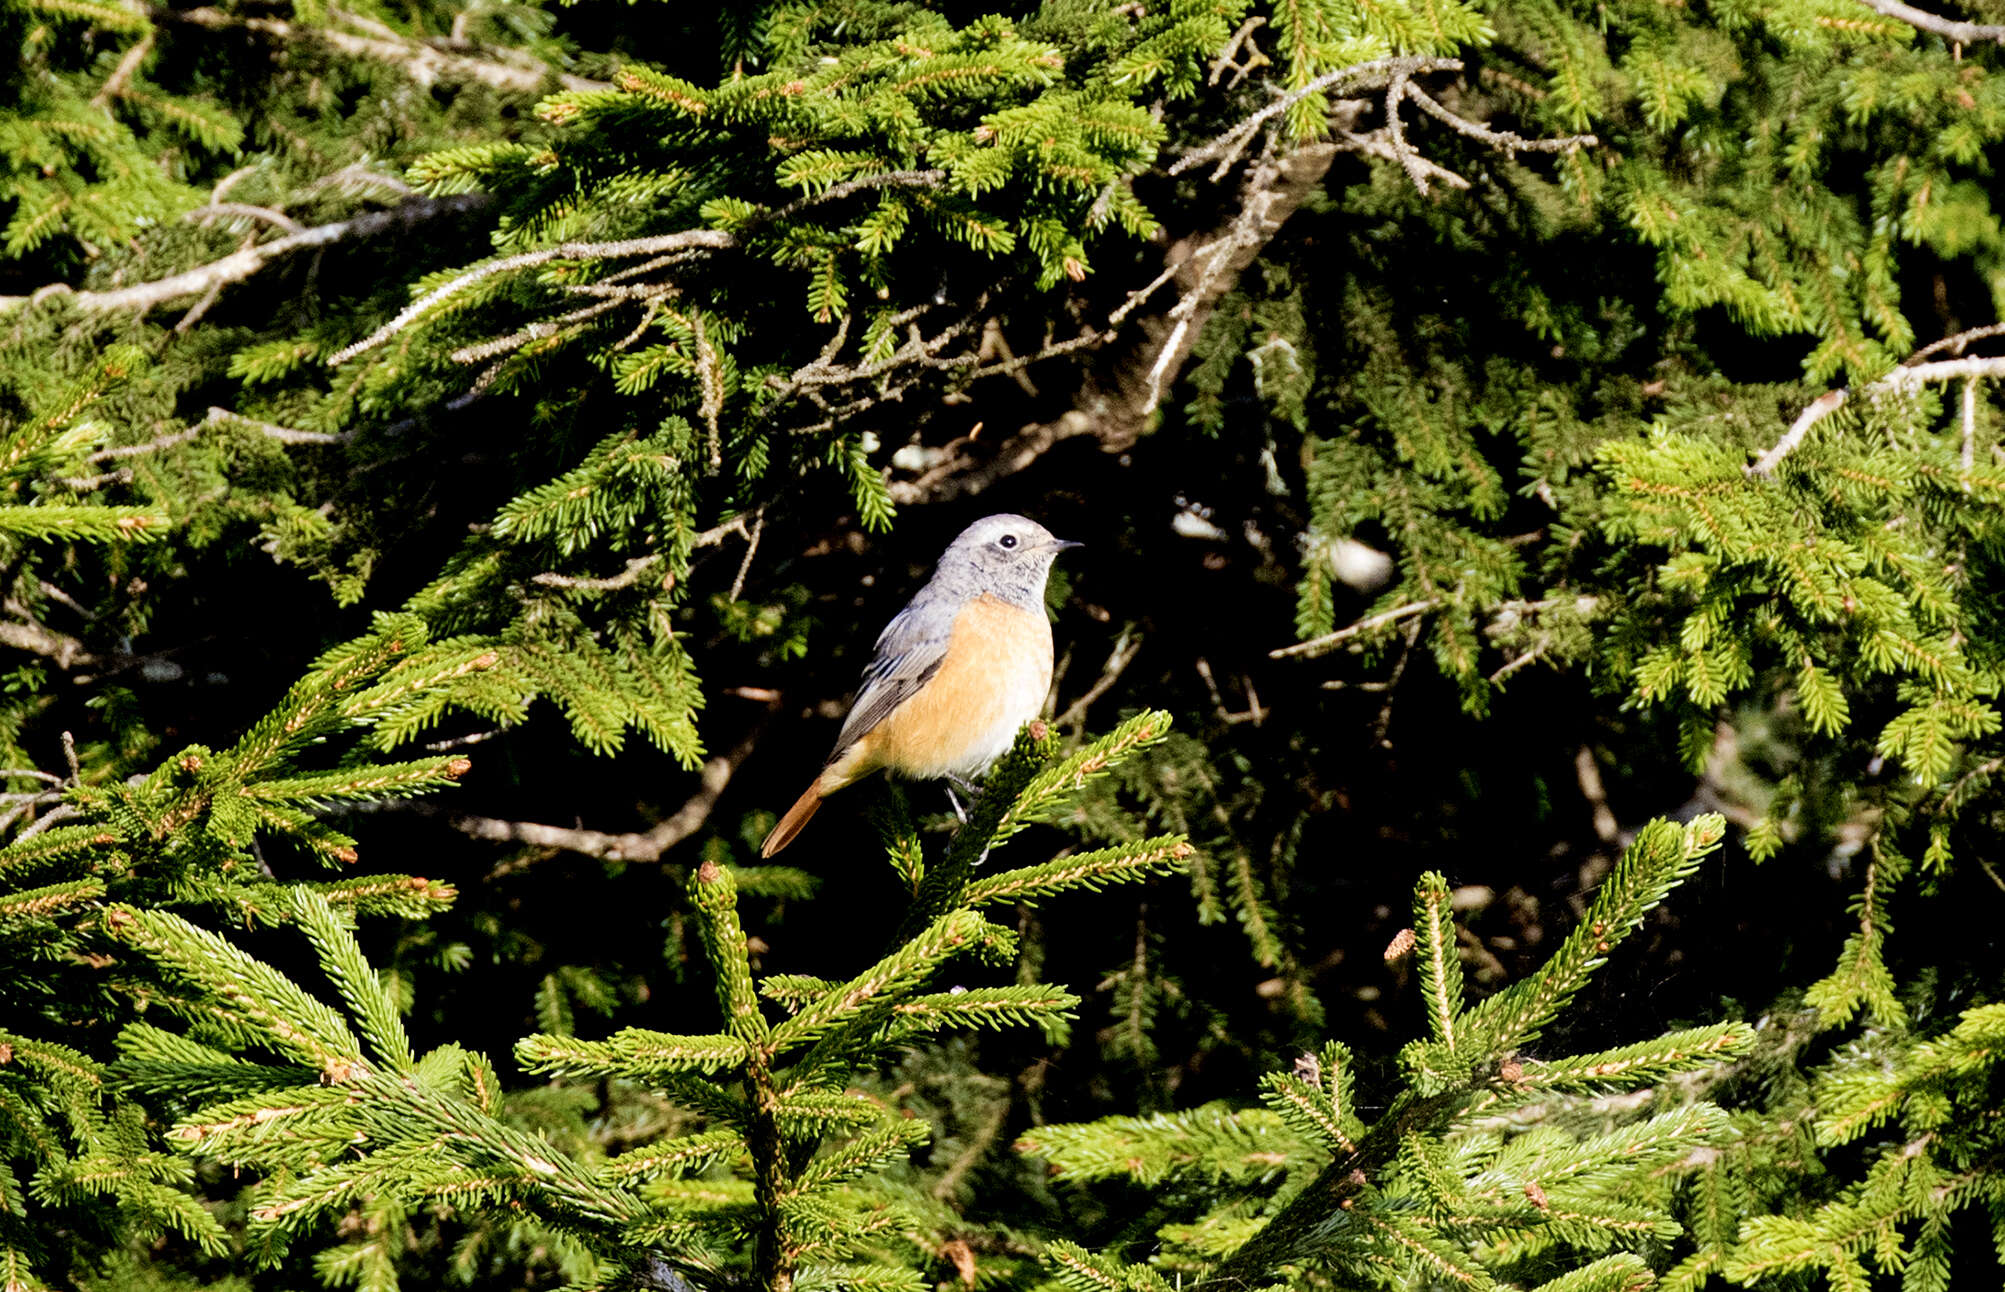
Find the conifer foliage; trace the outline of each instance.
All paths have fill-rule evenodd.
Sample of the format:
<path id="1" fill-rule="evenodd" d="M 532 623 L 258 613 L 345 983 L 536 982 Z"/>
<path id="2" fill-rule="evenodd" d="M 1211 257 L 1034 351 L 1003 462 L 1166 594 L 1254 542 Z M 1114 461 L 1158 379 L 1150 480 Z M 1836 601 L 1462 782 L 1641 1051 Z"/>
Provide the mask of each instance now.
<path id="1" fill-rule="evenodd" d="M 1679 1097 L 1674 1078 L 1698 1078 L 1748 1053 L 1755 1035 L 1744 1023 L 1715 1024 L 1601 1052 L 1533 1060 L 1524 1054 L 1642 917 L 1719 845 L 1725 826 L 1719 817 L 1701 817 L 1682 827 L 1661 820 L 1645 827 L 1606 881 L 1582 921 L 1541 970 L 1479 1003 L 1467 1006 L 1447 881 L 1428 873 L 1415 891 L 1413 926 L 1397 936 L 1386 957 L 1415 960 L 1429 1033 L 1399 1052 L 1400 1088 L 1389 1096 L 1368 1088 L 1348 1047 L 1335 1041 L 1264 1079 L 1259 1109 L 1211 1105 L 1184 1113 L 1040 1128 L 1019 1144 L 1070 1181 L 1127 1178 L 1158 1189 L 1175 1184 L 1155 1221 L 1162 1252 L 1147 1264 L 1131 1264 L 1070 1242 L 1053 1243 L 1048 1258 L 1062 1285 L 1085 1292 L 1117 1287 L 1168 1289 L 1180 1278 L 1258 1286 L 1315 1271 L 1354 1285 L 1395 1288 L 1434 1283 L 1614 1291 L 1648 1284 L 1650 1248 L 1679 1237 L 1681 1200 L 1690 1170 L 1731 1137 L 1728 1115 L 1710 1102 Z M 1644 1101 L 1609 1099 L 1618 1091 L 1644 1091 Z"/>
<path id="2" fill-rule="evenodd" d="M 2002 228 L 1992 191 L 2005 125 L 1995 0 L 1939 11 L 1889 0 L 1221 0 L 671 4 L 0 1 L 0 1233 L 0 1290 L 495 1283 L 667 1289 L 1349 1287 L 1940 1289 L 1990 1267 L 2005 1210 L 1993 836 L 2000 819 Z M 771 969 L 766 936 L 867 906 L 819 872 L 737 863 L 771 806 L 751 756 L 801 745 L 870 646 L 858 614 L 904 578 L 886 542 L 965 505 L 1073 511 L 1143 579 L 1080 573 L 1051 732 L 1025 735 L 960 824 L 879 810 L 883 848 L 831 825 L 829 857 L 886 856 L 887 943 Z M 1747 858 L 1788 898 L 1736 925 L 1776 1002 L 1678 998 L 1691 1017 L 1584 1018 L 1588 976 L 1648 923 L 1655 969 L 1696 959 L 1659 901 L 1719 845 Z M 1388 958 L 1427 1031 L 1398 1049 L 1357 944 L 1384 889 L 1426 869 Z M 658 867 L 641 953 L 547 935 L 582 910 L 607 927 L 636 865 Z M 687 1032 L 630 1026 L 668 982 L 712 993 Z M 1466 868 L 1498 880 L 1512 933 L 1456 922 Z M 1596 820 L 1585 842 L 1546 774 L 1560 741 Z M 453 990 L 477 943 L 510 991 Z M 1077 946 L 1043 923 L 1125 903 Z M 615 1022 L 581 1037 L 573 1002 Z"/>
<path id="3" fill-rule="evenodd" d="M 164 1003 L 191 1024 L 185 1033 L 136 1022 L 123 1032 L 115 1073 L 123 1085 L 180 1108 L 166 1141 L 184 1155 L 262 1174 L 247 1200 L 246 1250 L 269 1262 L 300 1241 L 326 1242 L 334 1221 L 360 1206 L 374 1227 L 398 1233 L 406 1215 L 428 1205 L 511 1215 L 514 1227 L 581 1246 L 570 1286 L 627 1286 L 657 1267 L 712 1282 L 774 1288 L 923 1288 L 920 1272 L 943 1242 L 937 1211 L 874 1178 L 927 1138 L 926 1122 L 901 1119 L 851 1087 L 901 1046 L 952 1029 L 1066 1025 L 1079 999 L 1061 987 L 1033 983 L 938 990 L 948 963 L 1009 961 L 1017 937 L 985 912 L 1078 889 L 1133 882 L 1181 867 L 1189 846 L 1171 835 L 971 877 L 974 868 L 1027 824 L 1052 817 L 1088 781 L 1162 736 L 1168 716 L 1149 712 L 1055 762 L 1051 736 L 1027 731 L 992 776 L 969 821 L 930 869 L 910 825 L 895 826 L 888 853 L 913 902 L 910 935 L 845 979 L 753 975 L 733 869 L 708 861 L 692 874 L 689 899 L 724 1025 L 717 1033 L 684 1036 L 628 1027 L 601 1041 L 546 1033 L 523 1038 L 515 1056 L 532 1073 L 652 1088 L 686 1109 L 697 1124 L 609 1157 L 575 1157 L 512 1124 L 493 1065 L 453 1043 L 417 1055 L 396 1001 L 362 955 L 343 912 L 311 888 L 288 889 L 272 914 L 310 941 L 329 992 L 319 995 L 178 914 L 115 904 L 103 915 L 106 934 L 157 967 L 174 995 Z M 395 1277 L 381 1240 L 325 1249 L 316 1264 L 375 1287 Z"/>

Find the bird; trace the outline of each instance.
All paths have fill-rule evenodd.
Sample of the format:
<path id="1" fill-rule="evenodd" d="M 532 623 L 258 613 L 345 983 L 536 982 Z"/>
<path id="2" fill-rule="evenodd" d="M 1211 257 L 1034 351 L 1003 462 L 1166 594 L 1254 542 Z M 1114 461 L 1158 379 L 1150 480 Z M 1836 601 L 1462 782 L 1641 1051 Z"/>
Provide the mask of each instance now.
<path id="1" fill-rule="evenodd" d="M 966 786 L 1010 748 L 1020 727 L 1040 714 L 1054 669 L 1052 634 L 1044 603 L 1046 583 L 1056 556 L 1080 543 L 1058 539 L 1034 520 L 1008 513 L 986 516 L 965 528 L 946 549 L 930 579 L 880 633 L 855 699 L 821 773 L 768 833 L 759 851 L 769 859 L 794 840 L 828 795 L 880 770 L 915 779 L 949 778 Z"/>

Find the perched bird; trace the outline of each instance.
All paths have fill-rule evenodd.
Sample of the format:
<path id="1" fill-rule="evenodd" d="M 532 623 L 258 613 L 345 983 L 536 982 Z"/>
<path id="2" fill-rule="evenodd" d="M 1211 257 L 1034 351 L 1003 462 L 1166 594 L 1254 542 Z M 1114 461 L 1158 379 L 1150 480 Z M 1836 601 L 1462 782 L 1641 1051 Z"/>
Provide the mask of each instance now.
<path id="1" fill-rule="evenodd" d="M 760 853 L 769 858 L 795 839 L 826 796 L 880 769 L 915 779 L 949 777 L 961 782 L 985 772 L 1011 745 L 1018 729 L 1039 714 L 1051 682 L 1054 649 L 1043 596 L 1054 557 L 1079 543 L 1056 539 L 1044 527 L 1020 515 L 998 514 L 974 522 L 948 546 L 931 578 L 880 634 L 857 695 L 822 772 L 767 835 Z"/>

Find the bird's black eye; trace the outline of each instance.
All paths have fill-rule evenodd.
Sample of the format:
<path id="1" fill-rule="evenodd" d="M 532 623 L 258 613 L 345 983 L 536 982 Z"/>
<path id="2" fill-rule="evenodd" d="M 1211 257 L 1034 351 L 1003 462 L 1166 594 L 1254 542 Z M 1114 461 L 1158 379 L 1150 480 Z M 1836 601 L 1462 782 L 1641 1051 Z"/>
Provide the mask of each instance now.
<path id="1" fill-rule="evenodd" d="M 1018 544 L 1018 540 L 1016 536 L 1011 534 L 1006 534 L 998 539 L 998 544 L 1005 549 L 1012 549 L 1016 548 Z"/>

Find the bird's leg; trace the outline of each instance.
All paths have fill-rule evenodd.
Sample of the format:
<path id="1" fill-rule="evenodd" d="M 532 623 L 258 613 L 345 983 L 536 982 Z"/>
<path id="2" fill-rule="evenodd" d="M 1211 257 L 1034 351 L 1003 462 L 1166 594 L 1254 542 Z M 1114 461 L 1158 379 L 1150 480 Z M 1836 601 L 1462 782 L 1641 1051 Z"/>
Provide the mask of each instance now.
<path id="1" fill-rule="evenodd" d="M 955 793 L 952 784 L 945 788 L 951 807 L 960 823 L 965 825 L 967 821 L 967 816 L 958 797 Z"/>

